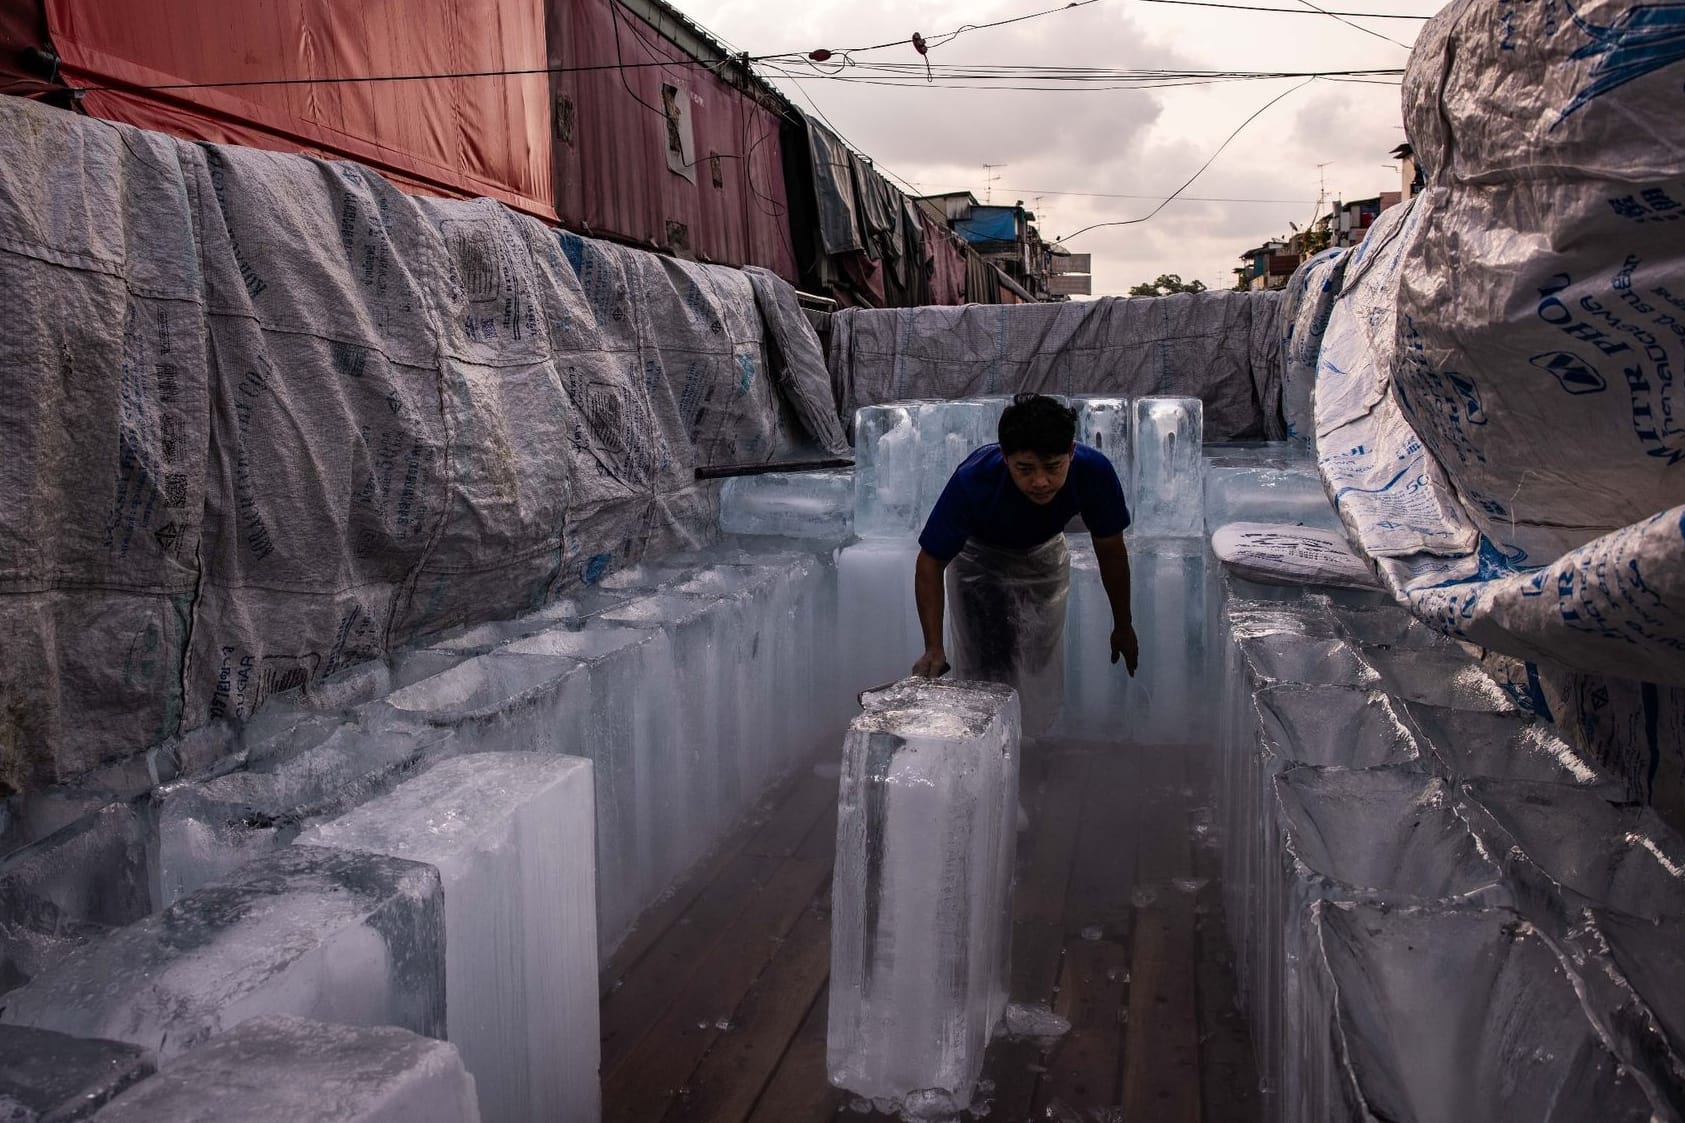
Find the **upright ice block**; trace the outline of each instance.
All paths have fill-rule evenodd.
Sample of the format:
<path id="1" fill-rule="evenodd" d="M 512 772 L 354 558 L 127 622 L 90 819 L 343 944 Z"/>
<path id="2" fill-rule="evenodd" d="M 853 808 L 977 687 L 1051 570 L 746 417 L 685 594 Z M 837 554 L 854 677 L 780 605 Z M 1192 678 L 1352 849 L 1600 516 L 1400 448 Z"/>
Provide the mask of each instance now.
<path id="1" fill-rule="evenodd" d="M 0 1022 L 137 1044 L 167 1060 L 254 1016 L 282 1013 L 356 1025 L 397 1025 L 434 1037 L 445 1033 L 444 922 L 438 872 L 417 862 L 291 845 L 245 866 L 228 879 L 201 889 L 162 912 L 104 936 L 7 995 Z"/>
<path id="2" fill-rule="evenodd" d="M 302 843 L 424 862 L 438 869 L 444 894 L 447 1034 L 474 1079 L 485 1123 L 521 1123 L 528 1120 L 594 1120 L 598 1113 L 598 1006 L 591 762 L 573 757 L 521 753 L 483 754 L 446 761 L 388 794 L 301 836 Z"/>
<path id="3" fill-rule="evenodd" d="M 0 1025 L 0 1118 L 12 1123 L 69 1122 L 88 1118 L 93 1112 L 132 1085 L 150 1076 L 155 1066 L 142 1048 L 118 1042 L 77 1038 L 48 1030 Z"/>
<path id="4" fill-rule="evenodd" d="M 907 680 L 868 700 L 868 709 L 852 723 L 845 742 L 833 898 L 833 934 L 827 1066 L 832 1084 L 871 1099 L 939 1101 L 956 1112 L 969 1106 L 989 1039 L 1005 1008 L 1018 773 L 1019 712 L 1015 693 L 997 685 Z"/>
<path id="5" fill-rule="evenodd" d="M 1147 397 L 1136 400 L 1130 437 L 1132 464 L 1132 524 L 1135 537 L 1202 537 L 1204 533 L 1203 459 L 1201 445 L 1203 430 L 1203 404 L 1199 399 Z"/>
<path id="6" fill-rule="evenodd" d="M 670 779 L 679 728 L 671 640 L 662 629 L 603 627 L 577 631 L 554 629 L 509 645 L 502 652 L 511 656 L 540 655 L 572 657 L 585 665 L 589 676 L 589 708 L 580 718 L 585 730 L 573 753 L 592 760 L 595 791 L 599 955 L 606 959 L 641 912 L 684 871 L 684 863 L 670 837 L 684 793 Z"/>
<path id="7" fill-rule="evenodd" d="M 900 402 L 863 408 L 856 413 L 855 533 L 865 539 L 916 536 L 954 469 L 979 446 L 994 442 L 1005 398 L 987 397 L 961 400 Z"/>
<path id="8" fill-rule="evenodd" d="M 250 1021 L 171 1064 L 108 1104 L 92 1118 L 97 1123 L 266 1123 L 283 1120 L 332 1120 L 336 1123 L 479 1123 L 481 1117 L 474 1104 L 474 1085 L 452 1045 L 393 1027 L 351 1027 L 289 1017 L 265 1017 Z"/>
<path id="9" fill-rule="evenodd" d="M 854 508 L 854 470 L 833 470 L 820 472 L 776 473 L 729 478 L 720 486 L 721 529 L 728 534 L 771 536 L 839 542 L 847 540 L 853 532 Z"/>
<path id="10" fill-rule="evenodd" d="M 1122 397 L 1082 396 L 1072 400 L 1078 414 L 1077 440 L 1103 453 L 1111 463 L 1127 489 L 1130 477 L 1129 435 L 1132 413 L 1132 400 Z"/>
<path id="11" fill-rule="evenodd" d="M 887 539 L 856 542 L 839 552 L 837 573 L 842 668 L 841 685 L 845 691 L 855 691 L 905 677 L 924 649 L 914 598 L 914 567 L 919 548 L 916 541 Z"/>
<path id="12" fill-rule="evenodd" d="M 862 538 L 897 538 L 916 532 L 921 496 L 919 473 L 919 435 L 915 424 L 913 404 L 870 406 L 857 411 L 855 422 L 856 481 L 854 523 L 855 533 Z"/>

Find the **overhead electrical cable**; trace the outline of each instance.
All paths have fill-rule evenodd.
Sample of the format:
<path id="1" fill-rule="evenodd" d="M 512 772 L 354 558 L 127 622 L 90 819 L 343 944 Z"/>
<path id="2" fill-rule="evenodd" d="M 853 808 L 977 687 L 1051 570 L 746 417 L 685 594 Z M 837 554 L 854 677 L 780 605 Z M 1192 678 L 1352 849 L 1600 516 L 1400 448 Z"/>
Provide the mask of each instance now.
<path id="1" fill-rule="evenodd" d="M 1255 111 L 1230 133 L 1205 162 L 1180 186 L 1172 194 L 1161 201 L 1147 214 L 1138 218 L 1097 223 L 1080 229 L 1072 234 L 1054 238 L 1056 244 L 1076 237 L 1095 229 L 1107 227 L 1133 225 L 1148 221 L 1181 195 L 1200 175 L 1204 173 L 1233 140 L 1263 113 L 1288 96 L 1307 86 L 1317 78 L 1312 77 L 1278 94 Z"/>

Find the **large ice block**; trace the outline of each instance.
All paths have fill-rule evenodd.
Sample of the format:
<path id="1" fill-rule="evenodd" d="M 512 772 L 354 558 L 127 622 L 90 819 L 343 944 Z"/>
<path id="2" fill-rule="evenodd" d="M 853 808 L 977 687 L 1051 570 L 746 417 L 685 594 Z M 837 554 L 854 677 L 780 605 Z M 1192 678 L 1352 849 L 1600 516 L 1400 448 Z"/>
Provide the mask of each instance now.
<path id="1" fill-rule="evenodd" d="M 1315 464 L 1307 462 L 1283 468 L 1267 467 L 1226 468 L 1208 463 L 1204 482 L 1205 526 L 1208 532 L 1230 523 L 1240 522 L 1293 524 L 1338 531 L 1341 526 Z"/>
<path id="2" fill-rule="evenodd" d="M 1330 603 L 1329 610 L 1343 634 L 1354 643 L 1366 648 L 1383 648 L 1404 651 L 1436 651 L 1452 653 L 1460 650 L 1456 641 L 1436 631 L 1399 605 L 1342 605 Z"/>
<path id="3" fill-rule="evenodd" d="M 1070 539 L 1070 587 L 1065 635 L 1067 647 L 1064 661 L 1065 693 L 1058 729 L 1063 734 L 1087 740 L 1128 740 L 1138 695 L 1123 665 L 1110 663 L 1111 610 L 1100 577 L 1094 552 L 1086 536 L 1072 535 Z"/>
<path id="4" fill-rule="evenodd" d="M 1569 962 L 1586 991 L 1585 1003 L 1618 1056 L 1648 1085 L 1654 1101 L 1671 1105 L 1675 1114 L 1660 1116 L 1671 1123 L 1685 1113 L 1685 985 L 1685 919 L 1652 921 L 1605 909 L 1589 909 L 1571 936 L 1576 952 Z"/>
<path id="5" fill-rule="evenodd" d="M 165 1067 L 158 1075 L 135 1086 L 98 1112 L 94 1123 L 273 1123 L 277 1121 L 332 1120 L 336 1123 L 479 1123 L 481 1117 L 474 1104 L 474 1084 L 452 1045 L 393 1027 L 355 1027 L 277 1016 L 253 1019 Z"/>
<path id="6" fill-rule="evenodd" d="M 1653 1109 L 1638 1085 L 1605 1046 L 1586 1017 L 1561 961 L 1535 928 L 1510 910 L 1395 909 L 1383 906 L 1316 904 L 1313 916 L 1315 1007 L 1322 1011 L 1322 1025 L 1309 1028 L 1304 1045 L 1324 1057 L 1315 1095 L 1302 1119 L 1381 1119 L 1422 1123 L 1582 1123 L 1650 1123 Z"/>
<path id="7" fill-rule="evenodd" d="M 1159 540 L 1131 549 L 1133 624 L 1141 653 L 1138 673 L 1130 681 L 1134 702 L 1129 720 L 1129 739 L 1139 744 L 1178 745 L 1206 743 L 1211 735 L 1210 717 L 1217 687 L 1207 652 L 1206 553 L 1197 541 Z M 1109 622 L 1109 608 L 1097 605 L 1093 610 Z M 1098 656 L 1090 650 L 1082 656 L 1091 661 Z M 1109 659 L 1109 650 L 1098 658 Z"/>
<path id="8" fill-rule="evenodd" d="M 1305 1049 L 1327 1049 L 1327 1040 L 1309 1040 L 1305 1028 L 1316 1016 L 1304 1007 L 1302 965 L 1311 960 L 1307 923 L 1311 901 L 1322 900 L 1375 902 L 1395 907 L 1418 905 L 1488 907 L 1512 904 L 1501 874 L 1452 807 L 1444 781 L 1421 772 L 1392 768 L 1349 770 L 1296 765 L 1277 776 L 1274 782 L 1281 834 L 1277 876 L 1264 886 L 1260 914 L 1249 918 L 1259 933 L 1249 970 L 1257 985 L 1252 999 L 1260 1068 L 1267 1084 L 1280 1089 L 1280 1117 L 1288 1120 L 1322 1118 L 1309 1113 Z"/>
<path id="9" fill-rule="evenodd" d="M 1255 684 L 1284 683 L 1323 685 L 1372 686 L 1379 682 L 1379 675 L 1357 648 L 1346 640 L 1270 630 L 1260 635 L 1237 635 L 1236 639 L 1246 671 Z"/>
<path id="10" fill-rule="evenodd" d="M 598 1114 L 598 1017 L 592 766 L 588 760 L 551 754 L 493 754 L 451 759 L 368 804 L 300 836 L 301 843 L 425 862 L 439 871 L 444 897 L 447 1035 L 475 1080 L 482 1117 L 489 1123 L 522 1123 L 527 1120 L 594 1120 Z"/>
<path id="11" fill-rule="evenodd" d="M 830 1082 L 863 1097 L 902 1102 L 917 1092 L 958 1112 L 970 1104 L 987 1043 L 1005 1008 L 1018 773 L 1019 712 L 1012 690 L 991 684 L 907 680 L 871 699 L 846 736 L 839 803 L 828 1040 Z"/>
<path id="12" fill-rule="evenodd" d="M 1146 397 L 1135 400 L 1129 445 L 1131 454 L 1132 537 L 1204 537 L 1203 458 L 1201 444 L 1203 432 L 1203 403 L 1197 398 Z"/>
<path id="13" fill-rule="evenodd" d="M 814 472 L 764 474 L 729 478 L 720 486 L 721 530 L 731 534 L 809 539 L 840 543 L 853 534 L 854 506 L 854 470 L 831 470 Z"/>
<path id="14" fill-rule="evenodd" d="M 919 546 L 911 539 L 884 539 L 856 542 L 839 552 L 837 565 L 839 636 L 842 658 L 841 688 L 851 692 L 905 677 L 924 649 L 914 598 L 914 568 Z"/>
<path id="15" fill-rule="evenodd" d="M 994 441 L 1004 398 L 900 402 L 857 410 L 855 426 L 855 534 L 864 539 L 916 536 L 954 469 L 976 448 Z"/>
<path id="16" fill-rule="evenodd" d="M 727 656 L 741 639 L 732 601 L 716 596 L 687 596 L 661 593 L 642 596 L 598 617 L 594 626 L 664 631 L 671 643 L 678 703 L 673 714 L 676 736 L 665 760 L 658 762 L 650 794 L 656 807 L 673 809 L 653 843 L 660 864 L 688 867 L 705 853 L 728 824 L 740 750 L 738 699 L 731 688 L 740 671 Z"/>
<path id="17" fill-rule="evenodd" d="M 1361 649 L 1363 661 L 1373 667 L 1379 678 L 1379 687 L 1404 700 L 1471 711 L 1516 713 L 1516 706 L 1507 693 L 1471 657 L 1456 649 L 1402 650 L 1389 647 L 1368 647 Z"/>
<path id="18" fill-rule="evenodd" d="M 1471 780 L 1463 785 L 1466 812 L 1475 831 L 1498 858 L 1516 888 L 1519 909 L 1553 937 L 1571 927 L 1587 906 L 1610 908 L 1648 919 L 1685 918 L 1685 842 L 1653 809 L 1637 804 L 1611 803 L 1594 791 L 1564 785 L 1521 781 Z"/>
<path id="19" fill-rule="evenodd" d="M 552 655 L 577 659 L 588 668 L 590 701 L 576 755 L 588 757 L 594 765 L 599 953 L 606 960 L 638 916 L 683 870 L 684 864 L 671 836 L 685 794 L 672 779 L 672 756 L 678 743 L 677 702 L 671 641 L 662 629 L 603 627 L 577 631 L 555 629 L 509 645 L 507 655 Z"/>
<path id="20" fill-rule="evenodd" d="M 305 823 L 338 813 L 396 785 L 423 762 L 452 751 L 452 735 L 444 729 L 396 727 L 375 731 L 344 723 L 319 740 L 320 728 L 312 726 L 294 747 L 276 748 L 246 769 L 201 782 L 184 781 L 162 787 L 154 793 L 158 846 L 158 895 L 162 908 L 294 838 Z"/>
<path id="21" fill-rule="evenodd" d="M 0 1025 L 0 1118 L 10 1123 L 68 1123 L 84 1119 L 133 1084 L 150 1076 L 155 1068 L 150 1058 L 139 1047 L 118 1042 L 77 1038 L 48 1030 Z"/>
<path id="22" fill-rule="evenodd" d="M 1078 414 L 1077 441 L 1104 453 L 1126 488 L 1130 480 L 1129 435 L 1132 416 L 1132 401 L 1125 397 L 1079 396 L 1071 401 Z"/>
<path id="23" fill-rule="evenodd" d="M 856 412 L 855 425 L 856 472 L 854 529 L 861 538 L 897 538 L 917 531 L 921 494 L 918 436 L 912 404 L 897 404 L 866 407 Z"/>
<path id="24" fill-rule="evenodd" d="M 278 1012 L 355 1025 L 397 1025 L 434 1037 L 445 1033 L 444 920 L 438 872 L 417 862 L 292 845 L 244 866 L 229 878 L 191 894 L 164 911 L 108 935 L 74 953 L 7 996 L 0 1022 L 135 1043 L 165 1061 L 252 1017 Z"/>
<path id="25" fill-rule="evenodd" d="M 571 752 L 579 744 L 580 730 L 576 717 L 588 708 L 588 677 L 577 659 L 531 655 L 504 657 L 488 654 L 471 658 L 395 692 L 365 708 L 360 718 L 365 727 L 377 731 L 396 727 L 421 725 L 450 730 L 456 735 L 456 752 L 511 751 Z"/>
<path id="26" fill-rule="evenodd" d="M 27 982 L 102 933 L 145 917 L 155 907 L 155 891 L 150 869 L 153 844 L 144 797 L 106 806 L 7 856 L 0 864 L 0 993 Z"/>
<path id="27" fill-rule="evenodd" d="M 1617 799 L 1624 793 L 1624 784 L 1605 776 L 1581 758 L 1552 726 L 1519 713 L 1490 713 L 1401 701 L 1396 704 L 1431 758 L 1434 770 L 1456 780 L 1479 778 L 1560 783 L 1597 789 L 1606 798 Z"/>
<path id="28" fill-rule="evenodd" d="M 1421 748 L 1387 694 L 1355 687 L 1325 685 L 1277 684 L 1258 691 L 1254 698 L 1261 723 L 1261 744 L 1269 754 L 1288 762 L 1348 768 L 1370 768 L 1388 765 L 1415 764 L 1421 759 Z"/>

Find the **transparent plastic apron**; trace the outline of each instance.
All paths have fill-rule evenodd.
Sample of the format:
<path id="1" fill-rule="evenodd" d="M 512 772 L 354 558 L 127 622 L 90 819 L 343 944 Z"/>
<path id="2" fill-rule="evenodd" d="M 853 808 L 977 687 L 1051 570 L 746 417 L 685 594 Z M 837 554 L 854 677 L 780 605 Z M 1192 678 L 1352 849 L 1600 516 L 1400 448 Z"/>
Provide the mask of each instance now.
<path id="1" fill-rule="evenodd" d="M 1062 534 L 1028 551 L 1001 549 L 970 540 L 945 570 L 950 627 L 948 650 L 956 677 L 1006 683 L 1018 689 L 1025 735 L 1044 733 L 1058 717 L 1064 694 L 1063 636 L 1069 588 L 1069 552 Z"/>

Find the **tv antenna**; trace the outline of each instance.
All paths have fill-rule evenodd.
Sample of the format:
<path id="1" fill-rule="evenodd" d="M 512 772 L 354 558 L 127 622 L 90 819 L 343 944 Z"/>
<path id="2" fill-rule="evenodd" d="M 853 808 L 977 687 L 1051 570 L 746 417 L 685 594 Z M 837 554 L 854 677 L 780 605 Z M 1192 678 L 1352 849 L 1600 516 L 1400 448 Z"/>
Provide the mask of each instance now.
<path id="1" fill-rule="evenodd" d="M 992 184 L 1001 177 L 994 170 L 1010 166 L 1005 163 L 985 163 L 981 165 L 985 170 L 986 188 L 985 205 L 992 205 Z"/>

